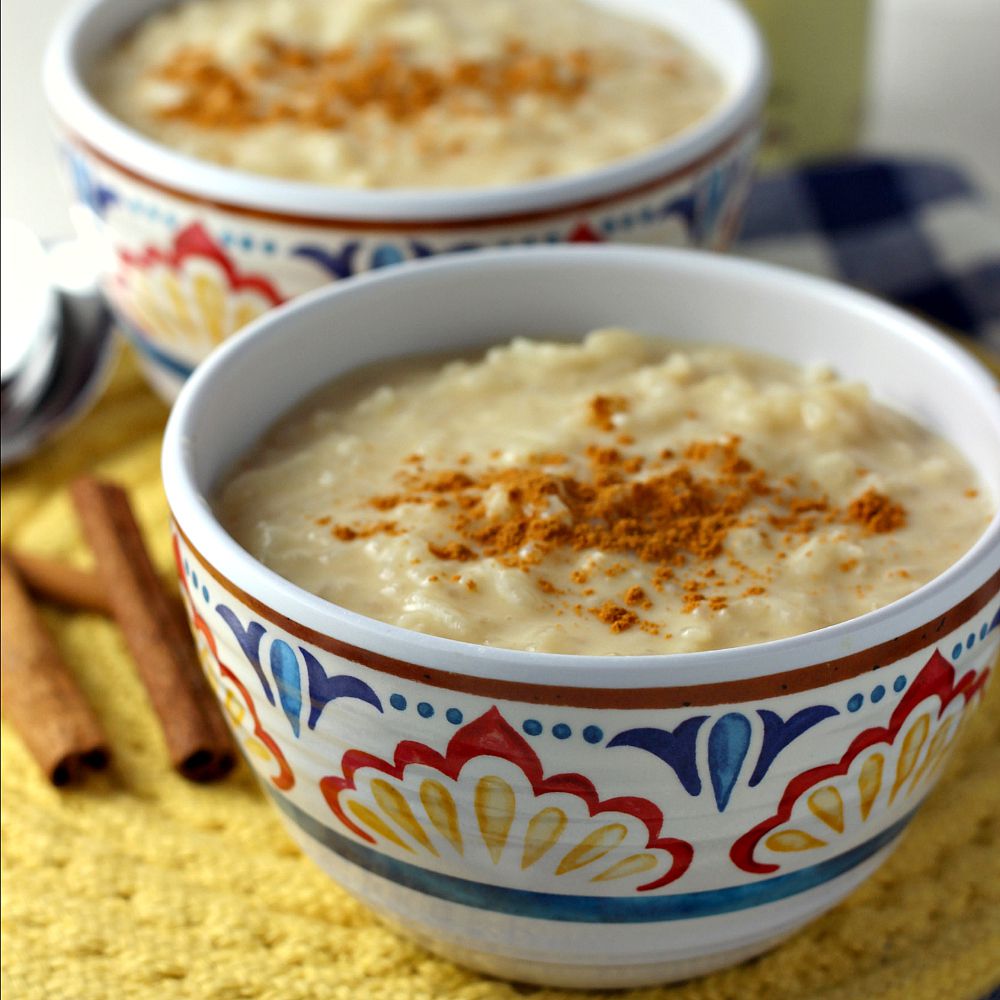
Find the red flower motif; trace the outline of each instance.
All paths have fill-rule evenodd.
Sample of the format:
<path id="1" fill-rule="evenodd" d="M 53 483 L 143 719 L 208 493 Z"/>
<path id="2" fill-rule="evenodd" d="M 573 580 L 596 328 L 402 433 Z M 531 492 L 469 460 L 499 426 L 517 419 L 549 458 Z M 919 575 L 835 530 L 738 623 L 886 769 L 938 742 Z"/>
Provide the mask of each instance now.
<path id="1" fill-rule="evenodd" d="M 452 780 L 457 780 L 465 764 L 476 757 L 495 757 L 512 763 L 524 773 L 536 796 L 554 792 L 574 795 L 585 803 L 590 816 L 613 812 L 629 814 L 641 821 L 649 832 L 646 848 L 667 851 L 673 861 L 667 872 L 652 882 L 639 886 L 637 892 L 656 889 L 677 879 L 687 870 L 693 857 L 693 849 L 688 842 L 675 838 L 660 837 L 663 821 L 662 812 L 649 800 L 634 795 L 601 800 L 592 782 L 579 773 L 560 773 L 545 779 L 540 760 L 529 744 L 515 731 L 494 705 L 479 718 L 459 729 L 451 739 L 444 755 L 417 741 L 404 741 L 397 746 L 392 764 L 361 750 L 348 750 L 341 759 L 343 777 L 327 776 L 320 781 L 320 788 L 330 808 L 343 824 L 369 843 L 376 843 L 372 837 L 348 818 L 339 801 L 340 794 L 346 790 L 356 790 L 355 773 L 362 768 L 370 768 L 401 781 L 408 765 L 422 765 L 434 769 Z"/>
<path id="2" fill-rule="evenodd" d="M 258 293 L 273 306 L 281 305 L 285 300 L 271 282 L 260 274 L 241 274 L 224 250 L 210 235 L 201 223 L 193 223 L 176 232 L 171 250 L 165 251 L 155 246 L 148 246 L 138 253 L 119 249 L 118 254 L 123 265 L 144 270 L 160 265 L 176 272 L 187 258 L 202 258 L 210 260 L 219 266 L 227 278 L 230 291 L 252 291 Z"/>
<path id="3" fill-rule="evenodd" d="M 568 242 L 599 243 L 604 241 L 597 231 L 586 221 L 580 223 L 568 234 Z"/>
<path id="4" fill-rule="evenodd" d="M 790 781 L 774 814 L 751 829 L 736 841 L 730 851 L 730 857 L 737 866 L 746 871 L 758 874 L 766 874 L 778 870 L 779 865 L 755 861 L 753 856 L 758 844 L 768 833 L 789 820 L 796 802 L 809 789 L 825 781 L 846 775 L 857 755 L 878 744 L 892 745 L 913 710 L 926 699 L 936 695 L 940 700 L 938 720 L 953 700 L 961 696 L 966 704 L 984 687 L 990 672 L 988 668 L 978 675 L 970 670 L 955 683 L 956 672 L 953 667 L 936 649 L 893 712 L 887 726 L 868 729 L 856 737 L 838 762 L 813 768 L 797 776 Z"/>

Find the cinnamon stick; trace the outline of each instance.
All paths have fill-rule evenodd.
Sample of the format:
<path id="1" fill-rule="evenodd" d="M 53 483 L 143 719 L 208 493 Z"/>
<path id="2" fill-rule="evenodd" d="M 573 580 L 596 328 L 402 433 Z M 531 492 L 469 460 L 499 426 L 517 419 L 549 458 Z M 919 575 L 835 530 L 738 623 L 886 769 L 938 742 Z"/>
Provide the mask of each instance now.
<path id="1" fill-rule="evenodd" d="M 99 770 L 107 766 L 110 757 L 106 737 L 97 719 L 62 659 L 54 642 L 45 628 L 15 570 L 4 557 L 0 555 L 0 645 L 2 652 L 0 682 L 3 713 L 19 732 L 29 751 L 54 785 L 61 786 L 80 779 L 87 768 Z"/>
<path id="2" fill-rule="evenodd" d="M 116 485 L 87 476 L 74 482 L 71 493 L 86 537 L 94 553 L 106 596 L 132 655 L 152 705 L 159 718 L 172 763 L 188 779 L 206 782 L 225 775 L 236 763 L 232 741 L 215 700 L 202 673 L 194 647 L 181 629 L 146 549 L 125 491 Z"/>
<path id="3" fill-rule="evenodd" d="M 112 610 L 106 594 L 103 582 L 96 571 L 81 569 L 53 558 L 35 555 L 12 549 L 5 549 L 4 554 L 10 564 L 14 566 L 22 582 L 35 598 L 58 604 L 68 609 L 86 611 L 112 616 Z M 187 617 L 182 600 L 167 584 L 160 581 L 183 635 L 188 635 Z"/>
<path id="4" fill-rule="evenodd" d="M 77 568 L 52 559 L 6 549 L 4 554 L 10 564 L 14 565 L 22 582 L 35 596 L 70 608 L 110 615 L 111 610 L 103 584 L 96 572 Z"/>

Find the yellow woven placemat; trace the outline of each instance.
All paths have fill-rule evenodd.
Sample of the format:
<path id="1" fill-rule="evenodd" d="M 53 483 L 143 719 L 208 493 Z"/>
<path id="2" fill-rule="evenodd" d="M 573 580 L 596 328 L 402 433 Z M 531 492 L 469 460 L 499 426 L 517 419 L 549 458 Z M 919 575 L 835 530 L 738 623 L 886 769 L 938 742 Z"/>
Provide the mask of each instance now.
<path id="1" fill-rule="evenodd" d="M 505 984 L 461 969 L 392 934 L 299 854 L 245 768 L 217 786 L 193 786 L 170 772 L 157 728 L 116 628 L 97 616 L 47 611 L 45 619 L 105 725 L 115 753 L 114 770 L 73 791 L 55 791 L 39 775 L 14 732 L 5 725 L 2 738 L 2 992 L 10 1000 L 106 1000 L 110 998 L 294 1000 L 313 997 L 340 1000 L 506 1000 L 602 996 Z M 613 995 L 662 1000 L 976 1000 L 1000 982 L 1000 683 L 995 683 L 956 751 L 948 773 L 885 868 L 838 908 L 760 960 L 687 984 Z M 157 461 L 166 409 L 144 388 L 129 357 L 125 357 L 99 407 L 71 433 L 4 478 L 2 539 L 29 551 L 86 560 L 64 486 L 85 468 L 126 483 L 161 568 L 169 567 L 169 539 Z"/>

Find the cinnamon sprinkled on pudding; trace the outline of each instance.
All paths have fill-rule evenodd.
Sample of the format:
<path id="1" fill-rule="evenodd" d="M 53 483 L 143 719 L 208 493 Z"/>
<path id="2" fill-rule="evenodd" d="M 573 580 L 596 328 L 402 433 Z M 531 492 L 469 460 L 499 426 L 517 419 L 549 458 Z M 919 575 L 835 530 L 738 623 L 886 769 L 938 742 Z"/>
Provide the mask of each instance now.
<path id="1" fill-rule="evenodd" d="M 847 517 L 850 521 L 861 524 L 866 532 L 881 534 L 894 531 L 906 524 L 906 512 L 902 506 L 874 489 L 870 489 L 852 502 L 847 509 Z"/>
<path id="2" fill-rule="evenodd" d="M 274 430 L 222 491 L 219 514 L 237 540 L 274 569 L 320 595 L 398 625 L 479 643 L 562 652 L 657 653 L 739 645 L 809 631 L 890 603 L 938 574 L 967 550 L 992 513 L 969 467 L 947 443 L 822 369 L 800 370 L 769 358 L 718 348 L 683 348 L 608 329 L 576 345 L 516 341 L 473 362 L 403 364 L 338 382 Z"/>
<path id="3" fill-rule="evenodd" d="M 612 396 L 596 395 L 590 400 L 589 407 L 590 422 L 600 430 L 609 432 L 615 429 L 613 419 L 615 414 L 622 413 L 628 410 L 628 400 L 621 396 Z"/>
<path id="4" fill-rule="evenodd" d="M 272 36 L 261 35 L 256 58 L 231 70 L 208 49 L 182 48 L 150 73 L 155 78 L 177 86 L 181 96 L 176 102 L 157 109 L 155 115 L 164 120 L 183 121 L 200 128 L 247 128 L 279 121 L 317 128 L 342 128 L 358 110 L 374 108 L 396 123 L 411 120 L 436 105 L 445 105 L 457 114 L 510 114 L 512 102 L 522 95 L 537 95 L 569 103 L 589 87 L 593 58 L 590 52 L 579 49 L 557 54 L 533 51 L 520 39 L 509 40 L 500 55 L 484 59 L 457 59 L 441 67 L 421 65 L 399 44 L 381 43 L 368 48 L 349 46 L 326 50 L 288 44 Z"/>
<path id="5" fill-rule="evenodd" d="M 367 500 L 377 511 L 404 504 L 442 506 L 452 540 L 428 542 L 427 549 L 439 560 L 464 562 L 485 558 L 530 573 L 557 551 L 617 553 L 651 565 L 647 585 L 663 593 L 666 581 L 678 581 L 683 589 L 682 612 L 688 615 L 701 606 L 720 612 L 728 606 L 727 597 L 705 595 L 707 587 L 725 587 L 731 582 L 714 567 L 732 530 L 756 525 L 764 515 L 770 525 L 808 537 L 820 526 L 842 520 L 868 532 L 887 533 L 905 524 L 904 508 L 871 489 L 841 512 L 824 498 L 796 495 L 786 476 L 774 482 L 740 453 L 738 436 L 721 441 L 693 441 L 685 447 L 684 458 L 646 459 L 592 443 L 584 449 L 589 475 L 579 478 L 558 468 L 570 464 L 565 455 L 528 456 L 528 465 L 499 468 L 487 466 L 475 477 L 458 470 L 413 471 L 404 465 L 394 474 L 401 491 Z M 637 615 L 608 601 L 593 612 L 616 633 L 640 623 Z M 336 525 L 331 530 L 340 541 L 372 537 L 372 524 Z M 642 586 L 633 584 L 623 595 L 626 606 L 653 607 Z M 593 593 L 589 573 L 577 571 L 570 578 L 583 597 Z M 589 413 L 608 413 L 608 397 L 596 396 L 589 401 Z M 618 561 L 602 569 L 609 579 L 629 569 Z M 557 593 L 549 580 L 539 576 L 535 581 L 544 593 Z M 618 396 L 615 412 L 626 412 L 629 401 Z M 734 562 L 728 576 L 743 574 L 743 567 Z M 498 495 L 504 500 L 498 511 L 489 509 Z M 326 514 L 314 520 L 319 527 L 330 521 Z M 750 588 L 754 595 L 766 593 L 765 586 Z M 601 421 L 601 428 L 612 430 L 611 422 Z M 384 530 L 399 531 L 394 522 Z"/>
<path id="6" fill-rule="evenodd" d="M 350 187 L 480 187 L 584 171 L 653 147 L 708 114 L 723 96 L 722 78 L 707 62 L 657 24 L 626 17 L 578 0 L 287 0 L 187 0 L 150 15 L 97 65 L 92 84 L 98 98 L 121 120 L 163 144 L 193 156 L 255 172 Z"/>

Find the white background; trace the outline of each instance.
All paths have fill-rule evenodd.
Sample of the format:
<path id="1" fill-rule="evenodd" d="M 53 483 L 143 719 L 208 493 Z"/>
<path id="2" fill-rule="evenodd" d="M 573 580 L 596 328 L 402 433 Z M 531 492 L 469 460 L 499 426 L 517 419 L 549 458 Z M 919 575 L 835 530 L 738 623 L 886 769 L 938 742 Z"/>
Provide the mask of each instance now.
<path id="1" fill-rule="evenodd" d="M 874 149 L 943 156 L 967 168 L 975 181 L 1000 205 L 1000 0 L 874 0 L 865 145 Z M 66 203 L 50 141 L 39 78 L 41 54 L 53 22 L 73 0 L 0 0 L 2 23 L 2 214 L 23 220 L 45 238 L 69 233 Z M 791 3 L 831 3 L 837 0 L 787 0 Z"/>

